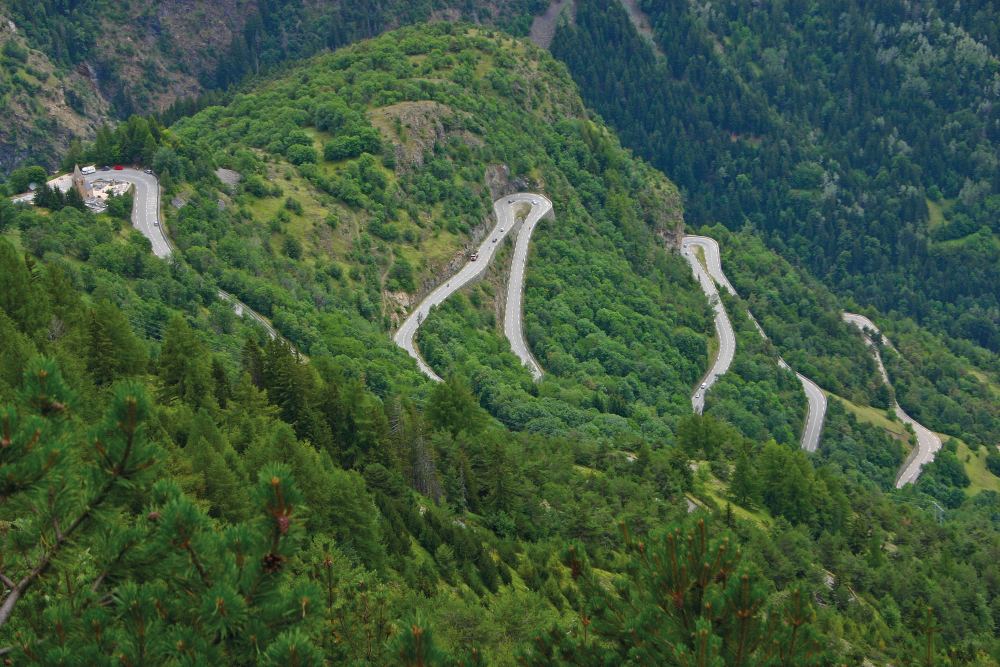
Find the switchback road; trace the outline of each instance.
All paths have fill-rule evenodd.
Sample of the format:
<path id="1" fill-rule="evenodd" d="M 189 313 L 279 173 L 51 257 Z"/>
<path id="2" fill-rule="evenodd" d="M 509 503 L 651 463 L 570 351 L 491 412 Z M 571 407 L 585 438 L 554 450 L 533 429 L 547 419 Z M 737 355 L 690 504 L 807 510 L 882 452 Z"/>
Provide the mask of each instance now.
<path id="1" fill-rule="evenodd" d="M 523 335 L 523 304 L 524 278 L 531 236 L 538 221 L 553 211 L 552 203 L 546 198 L 539 195 L 531 195 L 530 203 L 531 207 L 522 224 L 517 236 L 508 283 L 504 322 L 504 333 L 510 342 L 513 351 L 529 369 L 536 381 L 542 377 L 543 371 L 531 353 Z M 514 218 L 514 205 L 506 204 L 498 208 L 495 202 L 494 207 L 499 218 L 503 216 L 501 224 L 505 222 L 513 224 Z M 509 201 L 509 197 L 498 201 Z M 521 208 L 526 204 L 520 203 Z"/>
<path id="2" fill-rule="evenodd" d="M 541 370 L 528 349 L 523 337 L 522 326 L 522 299 L 524 274 L 530 237 L 538 220 L 552 211 L 552 203 L 542 195 L 527 193 L 519 193 L 500 198 L 493 203 L 497 223 L 474 252 L 478 254 L 475 260 L 470 260 L 457 272 L 427 295 L 407 317 L 394 336 L 394 341 L 415 359 L 421 371 L 436 382 L 442 380 L 421 357 L 414 340 L 418 330 L 429 314 L 432 308 L 439 305 L 457 291 L 477 278 L 485 271 L 503 239 L 512 232 L 517 216 L 522 213 L 524 217 L 515 248 L 508 288 L 507 305 L 505 313 L 505 333 L 510 340 L 514 352 L 537 378 L 541 376 Z"/>
<path id="3" fill-rule="evenodd" d="M 713 276 L 713 264 L 710 257 L 718 257 L 718 246 L 714 239 L 698 236 L 684 236 L 682 246 L 682 254 L 686 257 L 699 284 L 715 311 L 715 326 L 719 343 L 719 348 L 714 362 L 692 396 L 692 409 L 699 414 L 703 412 L 706 394 L 719 377 L 728 371 L 735 354 L 736 340 L 734 331 L 716 287 L 716 283 L 722 285 L 731 293 L 736 294 L 722 272 L 720 263 Z M 702 249 L 708 267 L 708 271 L 698 259 L 696 249 Z"/>
<path id="4" fill-rule="evenodd" d="M 119 170 L 101 170 L 85 176 L 87 182 L 92 183 L 98 180 L 109 180 L 130 183 L 134 188 L 132 223 L 151 243 L 152 251 L 157 258 L 166 259 L 171 256 L 172 249 L 161 222 L 160 213 L 160 190 L 157 178 L 138 169 L 126 168 Z M 264 328 L 270 338 L 278 338 L 279 334 L 267 319 L 231 294 L 219 289 L 218 294 L 220 299 L 231 304 L 238 317 L 248 316 Z"/>
<path id="5" fill-rule="evenodd" d="M 171 248 L 161 225 L 159 212 L 160 196 L 158 181 L 155 176 L 136 169 L 127 168 L 120 170 L 97 171 L 84 177 L 89 184 L 99 180 L 112 180 L 130 183 L 134 186 L 134 197 L 132 223 L 151 243 L 153 253 L 158 257 L 164 259 L 170 256 Z"/>
<path id="6" fill-rule="evenodd" d="M 942 445 L 940 437 L 912 418 L 901 407 L 897 401 L 893 401 L 893 410 L 902 422 L 911 426 L 916 436 L 916 446 L 910 456 L 904 464 L 896 480 L 896 488 L 915 482 L 923 466 L 933 461 L 935 455 Z M 871 320 L 864 316 L 844 312 L 843 319 L 861 330 L 867 345 L 871 348 L 884 382 L 891 386 L 879 349 L 874 343 L 872 336 L 881 338 L 881 345 L 894 349 L 891 344 Z"/>
<path id="7" fill-rule="evenodd" d="M 712 304 L 716 314 L 715 324 L 719 339 L 719 351 L 715 362 L 692 397 L 692 407 L 700 414 L 704 407 L 705 395 L 717 378 L 727 371 L 734 357 L 736 344 L 733 329 L 719 297 L 715 284 L 721 285 L 732 295 L 736 295 L 736 291 L 726 277 L 721 266 L 721 255 L 718 244 L 713 238 L 702 236 L 685 236 L 682 240 L 682 253 L 688 261 L 702 289 Z M 801 448 L 811 452 L 817 449 L 827 406 L 827 400 L 821 389 L 813 382 L 802 374 L 795 372 L 807 397 L 808 410 L 801 438 Z M 766 333 L 748 310 L 747 315 L 763 338 L 767 339 Z M 780 355 L 777 362 L 782 369 L 792 370 Z M 699 260 L 694 249 L 700 249 L 704 255 L 705 267 Z"/>
<path id="8" fill-rule="evenodd" d="M 523 334 L 523 285 L 531 236 L 538 221 L 553 212 L 551 200 L 539 194 L 519 193 L 501 198 L 493 203 L 497 224 L 479 246 L 477 260 L 467 262 L 461 270 L 427 296 L 409 316 L 397 332 L 394 340 L 413 357 L 422 371 L 434 380 L 441 380 L 421 357 L 414 342 L 416 332 L 432 308 L 483 273 L 495 254 L 503 238 L 514 231 L 518 214 L 524 217 L 517 235 L 508 285 L 504 322 L 504 330 L 514 352 L 537 380 L 544 373 L 531 353 Z M 719 297 L 716 283 L 735 296 L 735 290 L 722 271 L 719 247 L 715 240 L 705 236 L 684 236 L 682 253 L 687 259 L 699 284 L 715 309 L 715 323 L 720 345 L 715 362 L 692 397 L 692 408 L 699 413 L 703 411 L 706 391 L 730 368 L 735 352 L 735 333 Z M 155 176 L 136 169 L 100 171 L 86 176 L 88 183 L 103 179 L 130 182 L 135 188 L 132 223 L 150 242 L 155 256 L 166 259 L 171 255 L 171 247 L 160 221 L 160 189 Z M 893 407 L 902 422 L 912 425 L 917 438 L 917 446 L 898 477 L 897 488 L 915 481 L 923 465 L 931 461 L 941 446 L 941 438 L 908 416 L 896 402 Z M 801 374 L 795 372 L 806 394 L 809 407 L 801 442 L 803 449 L 814 452 L 817 448 L 827 405 L 826 397 L 816 384 Z M 245 313 L 262 326 L 272 339 L 280 336 L 268 320 L 231 294 L 219 289 L 219 298 L 231 303 L 240 317 Z M 881 337 L 884 345 L 892 346 L 872 322 L 863 316 L 844 312 L 844 320 Z M 873 350 L 884 380 L 889 383 L 880 354 L 866 333 L 866 340 Z M 704 268 L 696 256 L 695 247 L 702 250 L 706 264 Z M 752 315 L 748 312 L 760 334 L 766 339 L 766 335 Z M 781 357 L 777 362 L 784 368 L 791 369 Z"/>

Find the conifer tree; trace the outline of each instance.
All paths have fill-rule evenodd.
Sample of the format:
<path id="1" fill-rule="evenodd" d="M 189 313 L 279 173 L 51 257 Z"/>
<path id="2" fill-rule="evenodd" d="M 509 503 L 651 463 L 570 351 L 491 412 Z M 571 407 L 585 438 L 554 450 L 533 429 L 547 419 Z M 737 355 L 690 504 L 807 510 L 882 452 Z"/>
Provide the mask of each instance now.
<path id="1" fill-rule="evenodd" d="M 749 454 L 749 446 L 743 446 L 738 454 L 730 484 L 730 492 L 734 500 L 741 505 L 748 508 L 753 507 L 759 496 L 759 486 Z"/>
<path id="2" fill-rule="evenodd" d="M 218 430 L 208 413 L 202 409 L 196 416 L 185 449 L 194 471 L 201 479 L 200 492 L 211 504 L 210 515 L 222 517 L 234 523 L 246 517 L 249 501 L 245 491 L 247 480 L 242 471 L 243 466 L 233 449 Z"/>
<path id="3" fill-rule="evenodd" d="M 24 260 L 7 240 L 0 238 L 0 309 L 8 315 L 25 334 L 32 335 L 48 323 L 49 315 L 48 298 L 28 268 Z"/>
<path id="4" fill-rule="evenodd" d="M 5 197 L 0 198 L 0 232 L 2 232 L 14 222 L 16 210 L 14 205 Z"/>
<path id="5" fill-rule="evenodd" d="M 108 384 L 115 379 L 115 351 L 114 346 L 104 324 L 93 310 L 91 310 L 88 325 L 88 336 L 86 354 L 87 369 L 96 384 L 100 386 Z"/>
<path id="6" fill-rule="evenodd" d="M 252 503 L 258 519 L 219 527 L 169 480 L 155 482 L 163 452 L 148 440 L 146 424 L 153 408 L 142 386 L 130 381 L 117 385 L 104 421 L 92 428 L 80 423 L 73 410 L 74 399 L 53 362 L 37 358 L 30 363 L 18 405 L 0 410 L 0 494 L 6 499 L 0 509 L 0 653 L 17 664 L 161 664 L 221 664 L 322 665 L 324 657 L 313 643 L 323 616 L 321 592 L 312 582 L 291 578 L 290 561 L 297 555 L 304 532 L 303 501 L 286 467 L 270 465 L 261 470 Z"/>
<path id="7" fill-rule="evenodd" d="M 74 188 L 70 188 L 65 194 L 64 206 L 68 206 L 76 209 L 82 211 L 86 210 L 86 205 L 80 193 Z"/>
<path id="8" fill-rule="evenodd" d="M 236 452 L 241 453 L 252 443 L 264 437 L 270 433 L 273 426 L 278 420 L 278 408 L 269 402 L 266 392 L 258 388 L 253 382 L 249 373 L 245 372 L 233 389 L 233 397 L 224 414 L 224 422 L 227 434 Z"/>
<path id="9" fill-rule="evenodd" d="M 6 498 L 0 519 L 18 522 L 3 532 L 0 553 L 0 573 L 4 591 L 0 608 L 0 628 L 11 620 L 17 604 L 37 587 L 45 575 L 60 564 L 60 556 L 97 532 L 97 527 L 108 520 L 107 512 L 128 497 L 135 485 L 147 479 L 156 454 L 143 435 L 143 425 L 150 408 L 144 389 L 135 384 L 121 384 L 99 429 L 90 440 L 72 420 L 72 395 L 53 361 L 36 357 L 28 365 L 18 407 L 5 407 L 0 415 L 0 496 Z"/>
<path id="10" fill-rule="evenodd" d="M 471 434 L 479 433 L 486 425 L 485 414 L 468 386 L 458 375 L 452 375 L 444 382 L 436 384 L 432 390 L 427 409 L 427 415 L 434 427 L 448 430 L 455 436 L 464 430 Z"/>
<path id="11" fill-rule="evenodd" d="M 263 353 L 256 340 L 248 337 L 243 346 L 241 355 L 242 361 L 243 371 L 249 374 L 251 380 L 256 387 L 260 388 L 264 388 L 263 365 Z"/>
<path id="12" fill-rule="evenodd" d="M 394 638 L 390 651 L 394 663 L 406 667 L 441 667 L 454 664 L 452 658 L 435 643 L 432 630 L 420 615 L 415 615 L 412 619 L 403 622 L 402 631 Z"/>
<path id="13" fill-rule="evenodd" d="M 195 408 L 215 405 L 210 365 L 207 352 L 185 319 L 178 314 L 169 323 L 164 334 L 164 339 L 159 361 L 160 375 L 163 381 L 164 398 L 177 399 Z"/>
<path id="14" fill-rule="evenodd" d="M 563 560 L 579 590 L 582 601 L 577 611 L 580 626 L 569 636 L 555 629 L 540 635 L 524 661 L 528 665 L 677 665 L 695 667 L 786 666 L 821 665 L 823 649 L 811 624 L 813 613 L 800 591 L 792 591 L 783 603 L 770 603 L 761 578 L 741 560 L 740 553 L 727 534 L 712 538 L 703 519 L 689 526 L 673 528 L 647 542 L 633 540 L 624 528 L 625 567 L 609 588 L 595 572 L 581 546 L 570 546 Z"/>
<path id="15" fill-rule="evenodd" d="M 219 358 L 213 357 L 211 363 L 211 373 L 213 381 L 215 399 L 220 408 L 225 409 L 231 396 L 231 388 L 228 374 L 223 364 Z"/>

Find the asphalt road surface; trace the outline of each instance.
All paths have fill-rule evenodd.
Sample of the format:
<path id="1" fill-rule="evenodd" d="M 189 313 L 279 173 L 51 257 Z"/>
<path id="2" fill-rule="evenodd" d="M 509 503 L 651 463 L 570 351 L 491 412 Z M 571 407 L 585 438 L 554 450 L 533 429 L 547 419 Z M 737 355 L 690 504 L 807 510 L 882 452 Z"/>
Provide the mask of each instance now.
<path id="1" fill-rule="evenodd" d="M 417 330 L 433 308 L 483 273 L 503 239 L 512 232 L 518 213 L 525 215 L 515 246 L 508 286 L 504 324 L 504 330 L 514 352 L 537 380 L 544 373 L 531 353 L 523 334 L 523 284 L 531 236 L 538 221 L 553 211 L 552 202 L 541 194 L 519 193 L 501 198 L 493 203 L 497 224 L 478 247 L 478 260 L 467 262 L 463 268 L 425 298 L 409 316 L 397 332 L 393 340 L 416 360 L 422 372 L 435 380 L 441 380 L 420 356 L 414 341 Z M 699 414 L 703 411 L 706 393 L 720 376 L 728 370 L 734 357 L 736 344 L 734 330 L 718 295 L 716 283 L 732 294 L 737 293 L 721 269 L 721 254 L 716 240 L 702 236 L 684 236 L 682 251 L 715 312 L 715 323 L 720 345 L 715 362 L 692 396 L 692 407 Z M 170 257 L 171 249 L 159 219 L 160 193 L 156 176 L 128 167 L 122 170 L 98 171 L 85 177 L 90 182 L 109 179 L 131 183 L 135 187 L 132 223 L 151 243 L 153 253 L 160 258 Z M 916 480 L 923 465 L 931 461 L 941 446 L 941 438 L 907 415 L 897 402 L 893 407 L 901 421 L 912 426 L 917 438 L 917 447 L 902 469 L 896 483 L 897 488 Z M 816 451 L 827 406 L 826 397 L 816 384 L 801 374 L 795 372 L 806 394 L 809 408 L 801 443 L 806 451 Z M 219 290 L 220 299 L 230 302 L 240 317 L 245 313 L 261 325 L 272 339 L 279 334 L 265 318 L 229 293 Z M 892 346 L 869 319 L 861 315 L 843 313 L 844 320 L 881 337 L 884 345 Z M 884 381 L 888 384 L 889 380 L 877 348 L 865 333 L 866 341 L 872 348 Z M 703 250 L 707 269 L 698 261 L 695 248 Z M 766 339 L 766 334 L 748 311 L 759 333 Z M 779 357 L 780 367 L 791 370 L 787 363 Z"/>
<path id="2" fill-rule="evenodd" d="M 551 201 L 541 195 L 516 195 L 503 198 L 493 204 L 498 219 L 505 228 L 513 224 L 516 209 L 530 206 L 517 237 L 509 276 L 504 321 L 504 332 L 510 343 L 513 351 L 529 369 L 536 381 L 542 377 L 543 371 L 531 352 L 524 338 L 523 331 L 523 309 L 522 305 L 524 278 L 531 236 L 538 221 L 553 210 Z M 512 198 L 515 204 L 508 203 Z"/>
<path id="3" fill-rule="evenodd" d="M 715 322 L 720 344 L 719 352 L 715 363 L 692 396 L 692 406 L 699 415 L 704 409 L 705 394 L 719 376 L 727 372 L 735 353 L 735 337 L 731 324 L 719 299 L 715 284 L 720 285 L 733 295 L 737 293 L 722 271 L 720 250 L 717 242 L 710 237 L 698 236 L 685 236 L 682 241 L 682 252 L 689 262 L 703 290 L 715 309 Z M 817 450 L 827 407 L 827 398 L 817 384 L 800 373 L 795 372 L 807 397 L 808 409 L 800 443 L 802 448 L 811 452 Z M 749 310 L 748 316 L 764 339 L 769 338 Z M 698 259 L 695 251 L 700 248 L 703 252 L 707 271 Z M 793 370 L 779 355 L 778 364 L 782 369 Z"/>
<path id="4" fill-rule="evenodd" d="M 278 332 L 268 320 L 245 304 L 233 295 L 223 290 L 219 289 L 217 291 L 219 299 L 231 304 L 236 315 L 241 318 L 245 315 L 249 317 L 262 327 L 271 339 L 279 338 Z"/>
<path id="5" fill-rule="evenodd" d="M 904 463 L 895 483 L 896 488 L 915 482 L 923 466 L 931 462 L 942 445 L 940 437 L 912 418 L 894 401 L 893 408 L 900 421 L 911 426 L 916 436 L 917 444 L 910 456 Z M 878 348 L 873 342 L 871 336 L 881 337 L 882 345 L 892 348 L 891 344 L 871 320 L 864 316 L 844 312 L 843 320 L 861 329 L 867 345 L 871 348 L 884 381 L 887 385 L 891 385 Z"/>
<path id="6" fill-rule="evenodd" d="M 454 293 L 480 276 L 486 269 L 504 238 L 511 233 L 517 213 L 525 213 L 525 219 L 518 237 L 510 279 L 505 320 L 505 332 L 511 340 L 513 351 L 525 362 L 536 377 L 540 376 L 541 370 L 531 355 L 523 338 L 521 327 L 521 299 L 528 243 L 535 225 L 540 218 L 552 210 L 552 203 L 540 194 L 520 193 L 506 196 L 493 203 L 497 223 L 474 252 L 478 252 L 478 258 L 474 261 L 470 260 L 457 272 L 427 295 L 407 317 L 394 335 L 394 342 L 415 359 L 421 371 L 436 382 L 442 380 L 422 358 L 415 343 L 416 333 L 429 314 L 432 308 L 438 306 Z M 516 294 L 516 304 L 512 305 L 511 293 Z"/>
<path id="7" fill-rule="evenodd" d="M 132 221 L 133 226 L 141 232 L 151 242 L 153 254 L 160 258 L 170 257 L 171 249 L 164 232 L 159 224 L 159 209 L 160 195 L 158 182 L 155 176 L 136 169 L 127 168 L 122 170 L 100 171 L 84 176 L 89 184 L 97 180 L 113 180 L 131 183 L 135 187 Z"/>
<path id="8" fill-rule="evenodd" d="M 160 219 L 160 191 L 157 178 L 153 175 L 137 169 L 126 168 L 121 170 L 100 170 L 84 177 L 90 183 L 99 180 L 111 180 L 130 183 L 134 186 L 134 196 L 132 225 L 150 241 L 154 255 L 162 259 L 169 258 L 172 252 Z M 220 289 L 218 295 L 220 299 L 231 304 L 236 314 L 240 317 L 248 316 L 264 328 L 269 337 L 274 339 L 280 336 L 268 320 L 234 296 Z"/>
<path id="9" fill-rule="evenodd" d="M 699 414 L 703 412 L 706 394 L 719 377 L 729 369 L 734 357 L 736 345 L 735 333 L 718 293 L 716 282 L 726 287 L 730 292 L 734 292 L 721 270 L 721 263 L 717 263 L 717 274 L 722 280 L 711 274 L 713 266 L 711 258 L 712 252 L 718 259 L 718 244 L 711 238 L 698 236 L 684 236 L 682 244 L 682 254 L 686 257 L 699 284 L 712 305 L 715 313 L 715 326 L 719 342 L 719 348 L 715 361 L 692 395 L 692 409 Z M 698 259 L 696 251 L 699 247 L 704 253 L 708 272 Z"/>
<path id="10" fill-rule="evenodd" d="M 806 422 L 801 439 L 801 448 L 813 453 L 818 447 L 827 408 L 827 398 L 818 385 L 800 373 L 794 372 L 802 385 L 807 397 L 808 407 Z"/>

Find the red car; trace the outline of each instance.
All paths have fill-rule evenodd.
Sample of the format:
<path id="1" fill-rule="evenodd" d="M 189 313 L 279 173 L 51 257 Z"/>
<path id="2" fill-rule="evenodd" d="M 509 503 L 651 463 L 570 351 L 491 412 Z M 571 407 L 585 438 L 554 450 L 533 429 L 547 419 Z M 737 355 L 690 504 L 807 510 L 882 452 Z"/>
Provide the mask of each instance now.
<path id="1" fill-rule="evenodd" d="M 121 171 L 119 170 L 124 170 L 124 167 L 121 165 L 116 165 L 112 168 L 115 170 Z"/>

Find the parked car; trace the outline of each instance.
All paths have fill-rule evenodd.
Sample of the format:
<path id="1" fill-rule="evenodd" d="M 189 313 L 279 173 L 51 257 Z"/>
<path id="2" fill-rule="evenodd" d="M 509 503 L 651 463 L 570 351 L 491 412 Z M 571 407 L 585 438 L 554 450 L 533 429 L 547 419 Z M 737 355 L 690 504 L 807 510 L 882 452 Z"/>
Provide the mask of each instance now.
<path id="1" fill-rule="evenodd" d="M 124 167 L 121 165 L 115 165 L 113 168 L 114 170 L 119 171 L 124 170 Z"/>
<path id="2" fill-rule="evenodd" d="M 502 233 L 506 230 L 505 229 L 504 227 L 500 227 L 499 230 L 500 233 Z"/>
<path id="3" fill-rule="evenodd" d="M 478 260 L 479 256 L 479 252 L 475 252 L 470 254 L 469 259 L 470 261 L 474 261 Z"/>
<path id="4" fill-rule="evenodd" d="M 152 169 L 148 168 L 146 168 L 145 170 L 144 168 L 144 173 L 152 175 L 153 173 Z"/>
<path id="5" fill-rule="evenodd" d="M 109 165 L 105 165 L 101 167 L 102 172 L 103 171 L 107 171 L 110 170 L 110 166 Z"/>
<path id="6" fill-rule="evenodd" d="M 493 238 L 492 241 L 493 243 L 497 243 L 498 239 L 497 238 Z"/>

